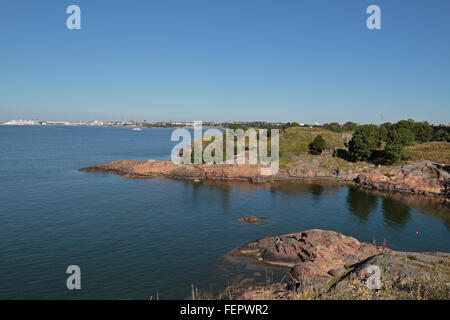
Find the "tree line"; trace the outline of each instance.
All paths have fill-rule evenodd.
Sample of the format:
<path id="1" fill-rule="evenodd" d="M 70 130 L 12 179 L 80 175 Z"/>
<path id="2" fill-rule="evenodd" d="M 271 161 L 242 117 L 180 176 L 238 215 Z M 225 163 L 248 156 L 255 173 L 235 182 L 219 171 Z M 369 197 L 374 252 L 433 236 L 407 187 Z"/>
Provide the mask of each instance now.
<path id="1" fill-rule="evenodd" d="M 446 126 L 442 125 L 436 126 L 431 125 L 427 122 L 417 122 L 411 119 L 399 121 L 393 124 L 388 122 L 384 123 L 379 126 L 371 124 L 359 125 L 353 122 L 346 122 L 343 126 L 336 122 L 328 123 L 321 126 L 323 128 L 337 133 L 353 131 L 352 139 L 346 145 L 349 150 L 336 150 L 334 155 L 350 161 L 368 161 L 386 164 L 388 165 L 397 163 L 408 158 L 408 154 L 405 150 L 406 146 L 433 141 L 439 141 L 450 142 L 450 126 Z M 325 141 L 319 134 L 308 147 L 311 154 L 321 154 L 325 147 Z"/>
<path id="2" fill-rule="evenodd" d="M 432 141 L 450 141 L 450 127 L 446 126 L 433 126 L 426 122 L 418 122 L 411 119 L 407 120 L 402 120 L 392 124 L 388 122 L 379 126 L 373 125 L 360 125 L 354 131 L 352 139 L 348 142 L 348 154 L 349 160 L 356 161 L 372 161 L 381 162 L 387 164 L 393 164 L 406 159 L 408 156 L 404 150 L 404 147 Z"/>

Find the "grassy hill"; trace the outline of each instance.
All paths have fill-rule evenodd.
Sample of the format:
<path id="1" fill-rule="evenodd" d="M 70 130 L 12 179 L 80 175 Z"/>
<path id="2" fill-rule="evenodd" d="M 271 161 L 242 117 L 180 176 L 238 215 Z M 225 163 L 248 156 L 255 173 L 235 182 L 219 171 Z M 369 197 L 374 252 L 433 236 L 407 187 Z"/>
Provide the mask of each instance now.
<path id="1" fill-rule="evenodd" d="M 321 128 L 299 127 L 292 127 L 287 129 L 280 133 L 280 155 L 283 157 L 292 156 L 296 156 L 303 153 L 307 153 L 309 144 L 312 142 L 317 135 L 321 135 L 324 139 L 326 143 L 326 147 L 331 149 L 338 148 L 345 148 L 343 139 L 340 134 L 327 130 Z"/>
<path id="2" fill-rule="evenodd" d="M 427 142 L 429 143 L 418 144 L 413 146 L 409 146 L 404 149 L 408 152 L 410 158 L 408 159 L 415 161 L 427 160 L 431 160 L 443 164 L 450 164 L 450 142 Z"/>
<path id="3" fill-rule="evenodd" d="M 308 153 L 309 145 L 314 139 L 316 136 L 320 135 L 325 139 L 327 149 L 346 149 L 342 135 L 323 128 L 297 127 L 290 127 L 280 133 L 280 157 L 290 157 Z M 450 143 L 446 142 L 428 142 L 426 143 L 406 147 L 405 150 L 409 157 L 409 160 L 415 161 L 430 160 L 443 164 L 450 164 Z M 338 160 L 342 162 L 341 166 L 346 167 L 349 163 L 342 159 Z M 203 148 L 211 142 L 203 141 Z M 381 143 L 380 150 L 383 150 L 385 143 Z"/>

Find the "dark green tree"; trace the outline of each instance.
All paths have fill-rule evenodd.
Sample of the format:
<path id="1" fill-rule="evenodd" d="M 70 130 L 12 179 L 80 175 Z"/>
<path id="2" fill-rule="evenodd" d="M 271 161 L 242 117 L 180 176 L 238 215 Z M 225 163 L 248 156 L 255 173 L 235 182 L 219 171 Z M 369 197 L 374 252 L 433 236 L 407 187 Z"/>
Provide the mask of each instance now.
<path id="1" fill-rule="evenodd" d="M 435 141 L 450 141 L 450 137 L 449 133 L 445 130 L 441 128 L 439 128 L 433 132 L 432 140 Z"/>
<path id="2" fill-rule="evenodd" d="M 248 129 L 247 127 L 241 124 L 237 123 L 232 123 L 227 126 L 229 128 L 227 129 L 235 130 L 240 129 L 244 130 L 244 131 Z"/>
<path id="3" fill-rule="evenodd" d="M 413 145 L 415 142 L 415 136 L 413 131 L 405 127 L 400 127 L 396 128 L 394 125 L 390 131 L 389 130 L 387 141 L 394 141 L 401 144 L 401 145 L 406 146 Z"/>
<path id="4" fill-rule="evenodd" d="M 378 127 L 379 135 L 381 140 L 387 142 L 389 134 L 389 132 L 392 128 L 392 124 L 390 122 L 386 122 L 382 124 Z"/>
<path id="5" fill-rule="evenodd" d="M 429 141 L 432 139 L 432 135 L 433 129 L 429 124 L 429 123 L 425 121 L 426 122 L 419 122 L 415 123 L 415 127 L 414 129 L 415 135 L 415 139 L 417 142 L 424 143 Z"/>
<path id="6" fill-rule="evenodd" d="M 310 154 L 316 155 L 320 155 L 325 148 L 326 147 L 326 143 L 322 136 L 321 135 L 317 135 L 319 136 L 316 136 L 312 143 L 309 144 L 309 150 Z"/>
<path id="7" fill-rule="evenodd" d="M 389 133 L 388 129 L 386 129 L 386 127 L 379 126 L 381 127 L 378 127 L 379 136 L 382 141 L 387 141 L 387 140 Z"/>
<path id="8" fill-rule="evenodd" d="M 357 128 L 354 133 L 353 136 L 348 145 L 350 158 L 354 161 L 365 161 L 370 160 L 372 154 L 380 145 L 380 139 L 377 125 L 362 125 Z"/>
<path id="9" fill-rule="evenodd" d="M 343 131 L 355 131 L 358 126 L 358 124 L 350 121 L 346 122 L 342 127 Z"/>
<path id="10" fill-rule="evenodd" d="M 402 159 L 403 148 L 404 148 L 402 144 L 397 141 L 389 141 L 385 147 L 384 153 L 385 157 L 385 163 L 389 165 L 397 163 Z"/>
<path id="11" fill-rule="evenodd" d="M 333 123 L 327 123 L 323 125 L 323 129 L 324 128 L 331 131 L 338 133 L 342 132 L 342 128 L 340 124 L 336 122 L 331 122 Z"/>
<path id="12" fill-rule="evenodd" d="M 391 130 L 389 130 L 389 134 L 388 141 L 393 141 L 395 140 L 400 142 L 403 146 L 412 145 L 417 141 L 415 140 L 416 136 L 415 134 L 416 130 L 416 123 L 411 119 L 408 120 L 403 120 L 399 121 L 392 126 Z"/>
<path id="13" fill-rule="evenodd" d="M 382 124 L 381 123 L 380 127 L 384 127 L 385 128 L 389 131 L 392 127 L 393 126 L 390 122 L 386 122 Z"/>

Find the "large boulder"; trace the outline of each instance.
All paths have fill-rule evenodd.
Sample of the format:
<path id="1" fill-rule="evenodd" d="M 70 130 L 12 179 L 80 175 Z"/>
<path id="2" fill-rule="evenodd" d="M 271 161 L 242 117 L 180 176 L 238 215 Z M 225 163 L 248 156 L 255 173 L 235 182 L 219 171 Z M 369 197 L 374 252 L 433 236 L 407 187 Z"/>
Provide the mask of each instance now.
<path id="1" fill-rule="evenodd" d="M 232 251 L 230 255 L 254 256 L 258 261 L 271 265 L 291 268 L 291 273 L 294 281 L 300 282 L 304 279 L 321 283 L 327 281 L 350 265 L 360 262 L 379 253 L 381 249 L 372 244 L 363 243 L 352 237 L 346 236 L 334 231 L 330 231 L 314 229 L 312 230 L 278 236 L 272 237 L 265 237 L 245 245 Z"/>
<path id="2" fill-rule="evenodd" d="M 204 172 L 207 179 L 242 179 L 251 180 L 261 175 L 261 166 L 256 164 L 204 164 L 199 167 Z"/>
<path id="3" fill-rule="evenodd" d="M 179 165 L 178 167 L 168 173 L 167 175 L 171 177 L 180 178 L 187 178 L 204 179 L 206 178 L 205 173 L 200 169 L 194 166 L 190 165 Z"/>
<path id="4" fill-rule="evenodd" d="M 119 160 L 115 161 L 97 165 L 83 168 L 79 169 L 79 171 L 93 172 L 102 172 L 115 174 L 120 175 L 129 175 L 135 173 L 134 168 L 144 164 L 148 161 L 134 160 Z"/>
<path id="5" fill-rule="evenodd" d="M 346 170 L 341 169 L 337 169 L 336 175 L 337 179 L 345 181 L 353 181 L 357 178 L 360 173 L 358 172 L 353 171 L 352 169 Z"/>
<path id="6" fill-rule="evenodd" d="M 255 299 L 262 300 L 285 299 L 289 300 L 298 299 L 364 299 L 384 299 L 388 300 L 397 299 L 429 299 L 434 300 L 439 299 L 450 300 L 450 294 L 450 254 L 441 252 L 400 252 L 385 249 L 382 253 L 375 255 L 341 270 L 336 270 L 334 278 L 327 282 L 313 281 L 319 277 L 312 278 L 299 284 L 289 282 L 285 283 L 278 283 L 246 287 L 232 286 L 226 298 L 251 300 Z M 377 278 L 376 272 L 378 272 L 379 285 L 381 290 L 372 290 L 368 287 L 368 283 L 376 284 L 372 280 Z M 328 276 L 321 278 L 327 280 Z"/>
<path id="7" fill-rule="evenodd" d="M 367 173 L 360 173 L 354 181 L 362 186 L 384 191 L 401 192 L 428 195 L 436 195 L 448 197 L 448 187 L 449 174 L 439 165 L 431 161 L 424 161 L 418 163 L 410 162 L 401 166 L 399 169 L 391 169 L 384 172 L 383 173 L 377 170 L 373 170 Z"/>
<path id="8" fill-rule="evenodd" d="M 290 177 L 295 178 L 315 178 L 328 177 L 332 177 L 335 175 L 328 170 L 324 168 L 322 168 L 312 163 L 306 162 L 301 162 L 290 168 L 289 167 L 288 173 Z"/>
<path id="9" fill-rule="evenodd" d="M 179 166 L 171 161 L 170 160 L 162 161 L 153 160 L 149 160 L 142 164 L 138 165 L 134 167 L 134 170 L 135 174 L 140 175 L 167 175 L 171 173 L 173 171 L 179 168 Z"/>

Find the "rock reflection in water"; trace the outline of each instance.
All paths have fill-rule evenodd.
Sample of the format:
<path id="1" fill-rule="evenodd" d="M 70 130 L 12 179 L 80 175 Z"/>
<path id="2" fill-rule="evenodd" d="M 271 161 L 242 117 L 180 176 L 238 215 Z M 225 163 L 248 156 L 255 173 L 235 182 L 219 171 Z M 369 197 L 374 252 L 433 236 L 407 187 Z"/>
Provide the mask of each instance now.
<path id="1" fill-rule="evenodd" d="M 404 203 L 395 199 L 389 198 L 383 198 L 382 208 L 383 210 L 383 215 L 386 222 L 390 225 L 394 227 L 403 227 L 409 220 L 411 215 L 410 211 L 410 207 Z"/>
<path id="2" fill-rule="evenodd" d="M 226 255 L 217 265 L 213 273 L 213 279 L 209 289 L 214 293 L 219 294 L 223 293 L 227 287 L 231 286 L 243 288 L 259 285 L 265 285 L 277 283 L 288 282 L 290 279 L 289 269 L 287 268 L 274 267 L 259 263 L 254 260 L 247 257 L 231 256 Z"/>
<path id="3" fill-rule="evenodd" d="M 377 209 L 378 203 L 378 197 L 370 194 L 366 192 L 360 190 L 356 188 L 349 187 L 348 190 L 347 201 L 348 207 L 350 212 L 357 217 L 362 220 L 367 220 L 371 212 Z"/>

